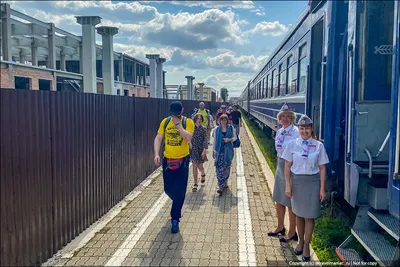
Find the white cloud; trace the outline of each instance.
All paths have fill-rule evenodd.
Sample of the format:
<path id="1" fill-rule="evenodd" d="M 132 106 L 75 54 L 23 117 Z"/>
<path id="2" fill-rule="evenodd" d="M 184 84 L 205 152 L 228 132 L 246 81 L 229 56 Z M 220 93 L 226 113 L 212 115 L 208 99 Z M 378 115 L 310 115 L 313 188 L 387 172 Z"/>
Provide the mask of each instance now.
<path id="1" fill-rule="evenodd" d="M 266 62 L 269 56 L 262 56 L 256 57 L 253 55 L 245 55 L 237 56 L 232 52 L 226 52 L 214 57 L 206 57 L 205 62 L 208 66 L 213 68 L 231 72 L 237 71 L 244 72 L 253 72 L 259 70 Z"/>
<path id="2" fill-rule="evenodd" d="M 223 11 L 216 9 L 210 9 L 202 12 L 193 14 L 185 12 L 181 12 L 177 14 L 172 14 L 168 13 L 162 14 L 158 14 L 156 18 L 140 26 L 139 32 L 142 39 L 148 41 L 157 42 L 163 45 L 175 46 L 188 50 L 196 50 L 217 48 L 219 42 L 227 42 L 240 45 L 246 43 L 239 24 L 247 23 L 238 19 L 234 12 L 230 11 Z"/>
<path id="3" fill-rule="evenodd" d="M 177 67 L 167 68 L 169 67 L 162 68 L 165 70 L 169 73 L 177 73 L 182 72 L 186 69 L 184 67 L 180 66 L 181 67 Z"/>
<path id="4" fill-rule="evenodd" d="M 120 2 L 116 3 L 109 1 L 97 0 L 99 1 L 55 1 L 52 3 L 55 7 L 62 8 L 66 8 L 76 10 L 87 8 L 102 8 L 107 9 L 113 11 L 123 10 L 138 14 L 138 13 L 149 12 L 157 13 L 157 9 L 154 7 L 146 5 L 143 5 L 138 2 L 129 2 L 131 3 L 124 2 Z"/>
<path id="5" fill-rule="evenodd" d="M 261 56 L 257 57 L 253 55 L 245 55 L 237 56 L 233 51 L 227 51 L 215 56 L 207 55 L 207 52 L 199 53 L 195 53 L 187 51 L 181 49 L 177 49 L 172 53 L 171 61 L 166 64 L 168 65 L 179 66 L 183 66 L 187 68 L 195 70 L 206 69 L 213 69 L 217 70 L 221 72 L 234 72 L 253 73 L 257 71 L 265 65 L 268 56 Z"/>
<path id="6" fill-rule="evenodd" d="M 121 2 L 105 1 L 99 0 L 97 1 L 56 1 L 52 2 L 52 5 L 57 8 L 61 8 L 68 9 L 76 11 L 85 11 L 85 14 L 90 15 L 97 15 L 102 16 L 102 14 L 113 15 L 116 19 L 126 21 L 147 21 L 155 17 L 159 14 L 156 8 L 148 5 L 143 5 L 138 2 L 134 1 L 130 2 Z M 110 14 L 109 12 L 113 12 Z"/>
<path id="7" fill-rule="evenodd" d="M 115 51 L 124 53 L 133 57 L 137 58 L 146 62 L 148 62 L 148 59 L 146 59 L 146 54 L 160 54 L 160 56 L 166 58 L 167 61 L 171 59 L 173 52 L 177 49 L 171 47 L 159 48 L 144 46 L 125 44 L 118 43 L 114 43 L 114 49 Z"/>
<path id="8" fill-rule="evenodd" d="M 284 34 L 288 31 L 288 27 L 284 25 L 279 23 L 279 21 L 270 22 L 264 21 L 263 22 L 257 23 L 255 27 L 247 33 L 252 34 L 259 34 L 265 36 L 280 36 Z"/>
<path id="9" fill-rule="evenodd" d="M 191 7 L 200 6 L 206 8 L 224 8 L 229 7 L 227 8 L 242 9 L 254 9 L 255 7 L 253 1 L 239 1 L 233 0 L 235 1 L 171 1 L 170 3 L 177 5 L 182 5 Z"/>
<path id="10" fill-rule="evenodd" d="M 42 21 L 55 23 L 54 24 L 57 26 L 66 25 L 72 25 L 77 26 L 76 19 L 74 15 L 68 14 L 61 15 L 55 14 L 50 13 L 39 10 L 36 10 L 36 12 L 32 14 L 30 14 L 31 16 Z"/>
<path id="11" fill-rule="evenodd" d="M 110 20 L 106 20 L 104 18 L 101 22 L 101 24 L 97 26 L 111 26 L 116 27 L 120 30 L 118 31 L 129 32 L 139 32 L 141 25 L 139 24 L 133 24 L 117 22 L 114 22 Z"/>
<path id="12" fill-rule="evenodd" d="M 230 97 L 240 96 L 240 95 L 244 89 L 247 85 L 249 80 L 252 78 L 252 74 L 245 74 L 241 73 L 237 72 L 239 73 L 220 73 L 213 75 L 208 76 L 204 81 L 205 84 L 214 88 L 218 90 L 223 87 L 227 88 Z"/>

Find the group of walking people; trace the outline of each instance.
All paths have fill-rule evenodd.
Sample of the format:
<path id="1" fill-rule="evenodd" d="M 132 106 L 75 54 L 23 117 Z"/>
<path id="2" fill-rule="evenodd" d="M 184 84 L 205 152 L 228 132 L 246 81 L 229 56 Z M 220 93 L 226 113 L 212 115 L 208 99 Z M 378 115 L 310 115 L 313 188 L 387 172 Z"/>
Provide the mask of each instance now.
<path id="1" fill-rule="evenodd" d="M 212 155 L 216 169 L 216 174 L 218 182 L 217 192 L 220 196 L 224 189 L 228 187 L 228 182 L 232 162 L 234 155 L 234 147 L 238 145 L 238 135 L 239 129 L 242 125 L 241 119 L 241 115 L 236 106 L 230 115 L 226 110 L 226 106 L 222 105 L 220 110 L 213 119 L 209 111 L 205 109 L 205 104 L 201 102 L 198 109 L 192 114 L 191 118 L 187 118 L 182 115 L 184 110 L 182 103 L 178 101 L 173 101 L 170 106 L 170 116 L 161 121 L 154 143 L 154 161 L 156 165 L 162 165 L 163 171 L 164 191 L 173 200 L 171 211 L 171 232 L 175 233 L 179 232 L 179 224 L 181 216 L 181 211 L 184 201 L 188 182 L 189 170 L 189 163 L 192 162 L 194 183 L 192 187 L 192 192 L 197 192 L 198 188 L 198 176 L 200 171 L 201 183 L 204 184 L 206 180 L 205 170 L 203 164 L 208 160 L 207 155 L 207 150 L 210 143 L 211 131 L 214 138 Z M 162 163 L 160 156 L 161 143 L 164 139 L 164 157 Z M 217 125 L 215 129 L 213 124 L 214 118 Z"/>
<path id="2" fill-rule="evenodd" d="M 275 145 L 277 153 L 277 168 L 273 193 L 273 199 L 276 203 L 276 208 L 278 223 L 276 229 L 268 233 L 268 236 L 278 236 L 281 242 L 298 241 L 296 249 L 296 255 L 303 255 L 303 261 L 310 261 L 310 242 L 314 227 L 314 219 L 321 216 L 321 201 L 325 199 L 326 164 L 330 163 L 324 146 L 317 138 L 314 133 L 312 120 L 304 114 L 296 124 L 296 114 L 288 104 L 284 104 L 277 115 L 277 120 L 283 126 L 276 132 Z M 210 132 L 214 138 L 212 152 L 218 183 L 217 192 L 220 196 L 227 186 L 234 153 L 235 142 L 237 142 L 242 124 L 240 112 L 233 105 L 233 112 L 228 113 L 224 104 L 213 119 L 210 112 L 204 109 L 205 104 L 201 102 L 197 111 L 192 114 L 193 119 L 187 118 L 182 115 L 184 110 L 180 101 L 174 101 L 170 107 L 170 116 L 163 119 L 160 125 L 154 142 L 155 164 L 161 165 L 159 151 L 164 138 L 164 158 L 162 163 L 164 184 L 164 191 L 172 199 L 171 218 L 171 233 L 179 233 L 179 222 L 187 188 L 189 172 L 189 162 L 192 161 L 194 182 L 192 191 L 197 193 L 198 185 L 198 172 L 200 171 L 201 183 L 205 183 L 206 177 L 203 164 L 207 160 L 207 151 L 210 141 Z M 287 207 L 289 215 L 289 228 L 287 233 L 283 222 Z M 214 119 L 217 127 L 212 126 Z"/>
<path id="3" fill-rule="evenodd" d="M 303 255 L 303 261 L 310 261 L 310 242 L 314 228 L 314 219 L 320 217 L 321 213 L 321 201 L 325 199 L 326 165 L 329 161 L 324 145 L 316 138 L 313 128 L 313 122 L 308 116 L 304 115 L 300 118 L 296 126 L 296 115 L 293 110 L 288 104 L 284 104 L 277 116 L 278 122 L 283 126 L 276 132 L 275 145 L 277 156 L 277 168 L 273 193 L 273 199 L 276 203 L 276 208 L 278 224 L 275 230 L 268 233 L 268 236 L 275 236 L 280 237 L 280 242 L 298 241 L 295 253 L 298 255 Z M 286 208 L 288 209 L 289 217 L 289 228 L 287 234 L 284 224 L 284 220 Z"/>

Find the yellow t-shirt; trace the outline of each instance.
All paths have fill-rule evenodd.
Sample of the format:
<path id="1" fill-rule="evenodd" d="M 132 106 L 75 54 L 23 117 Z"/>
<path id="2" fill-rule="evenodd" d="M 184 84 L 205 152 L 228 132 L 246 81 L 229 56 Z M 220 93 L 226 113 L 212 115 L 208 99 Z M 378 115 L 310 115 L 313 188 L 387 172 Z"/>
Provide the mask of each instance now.
<path id="1" fill-rule="evenodd" d="M 179 131 L 171 119 L 168 124 L 166 128 L 166 134 L 164 135 L 164 131 L 164 125 L 167 119 L 168 118 L 164 118 L 160 124 L 158 131 L 158 134 L 162 134 L 164 137 L 165 148 L 164 149 L 164 157 L 171 159 L 177 159 L 185 157 L 189 155 L 189 143 L 185 141 L 181 135 L 180 135 Z M 188 118 L 186 120 L 186 131 L 193 133 L 194 131 L 194 123 L 192 119 Z M 183 125 L 182 118 L 180 122 L 182 126 Z"/>
<path id="2" fill-rule="evenodd" d="M 205 109 L 203 110 L 199 109 L 197 113 L 202 115 L 203 117 L 203 121 L 202 126 L 207 127 L 208 125 L 208 114 L 206 110 Z"/>

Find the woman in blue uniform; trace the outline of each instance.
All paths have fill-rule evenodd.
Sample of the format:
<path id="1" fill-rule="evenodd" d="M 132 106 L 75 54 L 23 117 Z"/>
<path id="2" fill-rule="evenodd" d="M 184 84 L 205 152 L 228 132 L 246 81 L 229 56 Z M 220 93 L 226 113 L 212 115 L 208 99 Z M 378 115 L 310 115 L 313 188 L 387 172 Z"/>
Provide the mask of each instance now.
<path id="1" fill-rule="evenodd" d="M 277 120 L 283 127 L 277 131 L 275 141 L 275 147 L 277 154 L 277 166 L 273 194 L 273 199 L 276 203 L 276 210 L 278 221 L 277 228 L 273 231 L 268 233 L 269 236 L 285 235 L 286 230 L 284 226 L 284 219 L 287 206 L 289 215 L 289 230 L 286 238 L 282 237 L 279 241 L 286 242 L 290 240 L 299 240 L 296 231 L 296 217 L 292 211 L 290 198 L 285 195 L 285 178 L 284 176 L 285 160 L 281 158 L 283 152 L 290 141 L 295 139 L 300 136 L 298 128 L 294 125 L 296 117 L 290 106 L 285 103 L 280 110 L 277 116 Z"/>
<path id="2" fill-rule="evenodd" d="M 326 171 L 326 164 L 330 163 L 323 144 L 316 140 L 312 125 L 312 120 L 308 117 L 304 115 L 300 119 L 298 123 L 300 137 L 290 142 L 285 149 L 281 157 L 285 160 L 286 195 L 291 199 L 292 209 L 296 217 L 296 223 L 299 236 L 299 241 L 296 250 L 296 255 L 303 255 L 303 261 L 310 261 L 310 242 L 314 227 L 314 219 L 320 217 L 321 213 L 321 201 L 325 199 L 326 195 L 325 191 Z"/>

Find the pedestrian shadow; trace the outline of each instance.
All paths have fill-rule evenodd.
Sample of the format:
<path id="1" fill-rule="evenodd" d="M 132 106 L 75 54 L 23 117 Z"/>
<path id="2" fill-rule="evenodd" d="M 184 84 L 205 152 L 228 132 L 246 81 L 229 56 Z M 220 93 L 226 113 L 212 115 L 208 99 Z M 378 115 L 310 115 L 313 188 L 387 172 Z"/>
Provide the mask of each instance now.
<path id="1" fill-rule="evenodd" d="M 186 207 L 192 210 L 192 211 L 196 211 L 200 209 L 200 206 L 204 205 L 206 202 L 205 198 L 206 194 L 204 190 L 204 185 L 202 185 L 198 188 L 197 192 L 189 192 L 186 194 L 185 203 Z"/>
<path id="2" fill-rule="evenodd" d="M 225 213 L 229 213 L 233 207 L 236 207 L 238 203 L 238 198 L 232 192 L 230 188 L 224 188 L 224 189 L 221 196 L 219 196 L 216 192 L 212 202 L 213 206 L 218 207 L 220 212 Z"/>
<path id="3" fill-rule="evenodd" d="M 152 246 L 147 253 L 143 253 L 139 254 L 139 258 L 145 258 L 152 259 L 152 266 L 166 266 L 168 265 L 173 266 L 177 266 L 182 260 L 182 250 L 184 245 L 184 241 L 182 236 L 180 232 L 175 234 L 171 234 L 171 227 L 170 220 L 168 220 L 153 240 L 147 240 L 153 242 Z M 180 228 L 183 230 L 183 227 Z"/>

